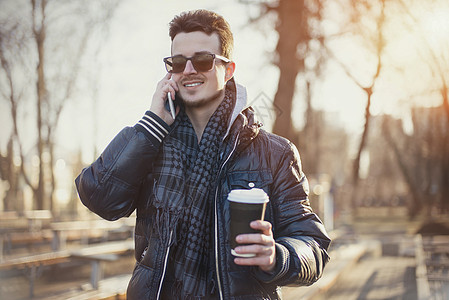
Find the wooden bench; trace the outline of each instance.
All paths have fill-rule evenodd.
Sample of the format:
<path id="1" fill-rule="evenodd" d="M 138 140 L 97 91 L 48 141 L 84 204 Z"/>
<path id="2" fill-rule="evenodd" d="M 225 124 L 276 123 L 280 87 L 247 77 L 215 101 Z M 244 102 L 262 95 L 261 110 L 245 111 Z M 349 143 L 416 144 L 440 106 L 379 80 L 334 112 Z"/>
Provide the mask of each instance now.
<path id="1" fill-rule="evenodd" d="M 21 212 L 12 211 L 0 212 L 0 224 L 2 228 L 13 228 L 20 227 L 24 229 L 28 229 L 30 230 L 35 228 L 39 230 L 42 226 L 43 222 L 52 220 L 53 217 L 51 211 L 47 210 L 29 210 Z"/>
<path id="2" fill-rule="evenodd" d="M 15 211 L 2 211 L 0 214 L 0 263 L 3 259 L 4 249 L 10 246 L 8 235 L 15 232 L 28 231 L 28 221 L 23 218 L 19 219 L 19 214 Z"/>
<path id="3" fill-rule="evenodd" d="M 121 220 L 113 222 L 102 220 L 89 220 L 85 221 L 80 221 L 58 222 L 51 223 L 50 227 L 53 232 L 52 249 L 56 251 L 65 248 L 68 240 L 80 240 L 82 244 L 88 244 L 89 238 L 97 238 L 99 237 L 106 241 L 110 232 L 122 230 L 130 232 L 129 237 L 133 237 L 131 233 L 134 227 L 127 223 Z"/>
<path id="4" fill-rule="evenodd" d="M 418 299 L 446 299 L 447 293 L 447 288 L 449 280 L 448 269 L 449 271 L 449 261 L 448 257 L 449 251 L 449 236 L 423 236 L 419 234 L 415 236 L 415 240 L 416 276 Z"/>
<path id="5" fill-rule="evenodd" d="M 9 235 L 18 232 L 22 233 L 29 232 L 39 232 L 43 227 L 43 222 L 47 220 L 49 224 L 52 217 L 52 213 L 48 210 L 30 210 L 21 212 L 12 211 L 0 212 L 0 261 L 3 261 L 3 255 L 5 247 L 11 246 L 12 241 Z M 34 239 L 38 236 L 27 235 L 30 239 Z M 26 234 L 23 234 L 23 239 Z"/>
<path id="6" fill-rule="evenodd" d="M 31 210 L 29 211 L 24 211 L 22 214 L 24 218 L 28 220 L 29 231 L 37 231 L 41 230 L 45 221 L 50 222 L 53 218 L 51 211 L 47 210 Z"/>
<path id="7" fill-rule="evenodd" d="M 71 252 L 71 257 L 81 259 L 87 260 L 91 262 L 91 278 L 90 282 L 93 288 L 97 289 L 100 281 L 103 277 L 103 265 L 105 261 L 113 261 L 118 259 L 120 254 L 122 255 L 134 249 L 134 240 L 128 240 L 126 241 L 112 242 L 104 243 L 97 245 L 91 246 L 77 250 Z"/>
<path id="8" fill-rule="evenodd" d="M 93 289 L 98 289 L 100 280 L 102 279 L 103 271 L 102 265 L 104 261 L 110 261 L 118 259 L 120 255 L 125 254 L 125 253 L 134 249 L 134 244 L 133 240 L 125 240 L 127 241 L 109 242 L 73 250 L 62 250 L 49 253 L 37 254 L 24 257 L 9 259 L 0 263 L 0 270 L 20 269 L 24 270 L 29 280 L 29 293 L 30 297 L 34 297 L 34 284 L 37 277 L 41 275 L 43 271 L 43 267 L 51 265 L 59 264 L 71 261 L 75 259 L 87 260 L 91 262 L 91 274 L 90 283 Z"/>
<path id="9" fill-rule="evenodd" d="M 40 230 L 31 232 L 27 231 L 23 232 L 17 231 L 3 231 L 0 236 L 0 261 L 3 261 L 3 253 L 11 253 L 13 249 L 17 246 L 21 246 L 26 245 L 28 248 L 37 244 L 49 244 L 52 240 L 52 232 L 49 230 Z"/>
<path id="10" fill-rule="evenodd" d="M 15 211 L 0 211 L 0 220 L 6 221 L 9 220 L 14 220 L 18 218 L 19 216 L 17 212 Z"/>
<path id="11" fill-rule="evenodd" d="M 4 270 L 17 269 L 23 270 L 29 281 L 29 293 L 31 299 L 34 294 L 34 284 L 37 277 L 41 274 L 43 270 L 42 267 L 70 261 L 70 251 L 59 251 L 57 252 L 47 253 L 31 255 L 30 256 L 17 258 L 9 259 L 0 263 L 0 270 Z"/>
<path id="12" fill-rule="evenodd" d="M 51 296 L 46 296 L 42 299 L 49 300 L 58 300 L 62 299 L 69 300 L 126 300 L 126 292 L 128 284 L 131 278 L 131 274 L 123 274 L 101 280 L 97 289 L 92 289 L 91 285 L 82 285 L 84 286 L 74 288 L 68 291 Z"/>

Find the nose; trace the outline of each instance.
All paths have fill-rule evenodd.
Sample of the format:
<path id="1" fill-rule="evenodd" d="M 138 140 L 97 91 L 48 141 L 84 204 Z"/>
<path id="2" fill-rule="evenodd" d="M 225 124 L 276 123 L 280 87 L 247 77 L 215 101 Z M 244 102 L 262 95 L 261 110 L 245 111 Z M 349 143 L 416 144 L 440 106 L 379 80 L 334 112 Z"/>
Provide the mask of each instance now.
<path id="1" fill-rule="evenodd" d="M 197 73 L 197 72 L 194 67 L 191 61 L 192 60 L 188 60 L 186 64 L 186 66 L 183 72 L 184 74 L 188 74 Z"/>

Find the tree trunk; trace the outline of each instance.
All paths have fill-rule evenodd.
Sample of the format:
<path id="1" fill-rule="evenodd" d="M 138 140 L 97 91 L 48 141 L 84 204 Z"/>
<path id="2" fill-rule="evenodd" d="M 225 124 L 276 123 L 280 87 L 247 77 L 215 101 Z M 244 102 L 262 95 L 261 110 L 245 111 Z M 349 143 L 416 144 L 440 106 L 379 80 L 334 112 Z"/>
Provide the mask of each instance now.
<path id="1" fill-rule="evenodd" d="M 304 11 L 304 0 L 281 0 L 277 9 L 278 15 L 278 24 L 276 28 L 279 38 L 276 50 L 278 57 L 277 67 L 279 67 L 280 73 L 277 90 L 274 100 L 274 106 L 280 110 L 280 114 L 276 116 L 273 126 L 273 132 L 292 140 L 294 139 L 293 125 L 291 116 L 293 97 L 295 92 L 296 78 L 298 73 L 303 65 L 303 61 L 299 59 L 298 52 L 298 46 L 304 38 L 303 31 L 308 29 L 303 25 Z"/>
<path id="2" fill-rule="evenodd" d="M 13 159 L 14 155 L 13 146 L 13 137 L 11 136 L 8 142 L 7 147 L 6 156 L 1 156 L 1 179 L 7 181 L 9 185 L 6 192 L 5 196 L 3 200 L 3 210 L 7 211 L 16 209 L 15 204 L 16 206 L 18 198 L 16 200 L 18 188 L 18 172 L 16 171 Z"/>
<path id="3" fill-rule="evenodd" d="M 440 200 L 442 213 L 449 214 L 449 115 L 446 123 L 448 125 L 445 129 L 443 133 L 444 137 L 442 141 L 441 153 L 442 153 L 441 157 L 442 161 L 440 165 L 441 171 L 441 179 L 440 186 L 441 190 L 440 195 Z"/>
<path id="4" fill-rule="evenodd" d="M 443 86 L 441 92 L 443 99 L 443 106 L 447 119 L 448 125 L 449 123 L 449 90 L 445 82 L 443 81 Z M 444 80 L 444 76 L 443 79 Z"/>
<path id="5" fill-rule="evenodd" d="M 33 31 L 38 53 L 37 78 L 36 86 L 37 90 L 37 129 L 38 133 L 37 150 L 39 161 L 38 181 L 34 196 L 35 198 L 34 209 L 44 209 L 45 191 L 45 168 L 43 160 L 43 154 L 45 150 L 43 116 L 42 108 L 46 103 L 47 92 L 46 87 L 44 65 L 45 67 L 45 54 L 44 47 L 46 31 L 45 33 L 45 14 L 46 0 L 42 0 L 40 3 L 40 7 L 36 7 L 36 0 L 31 0 L 33 9 Z M 41 14 L 39 25 L 37 23 L 38 13 Z"/>
<path id="6" fill-rule="evenodd" d="M 410 174 L 411 174 L 408 170 L 406 164 L 403 160 L 403 157 L 401 152 L 392 137 L 390 133 L 392 129 L 389 125 L 387 120 L 385 118 L 382 125 L 382 131 L 386 141 L 393 151 L 396 161 L 403 176 L 410 192 L 412 199 L 412 203 L 408 205 L 409 211 L 409 215 L 412 219 L 417 216 L 421 210 L 423 206 L 424 197 L 417 187 L 419 185 L 413 179 Z"/>
<path id="7" fill-rule="evenodd" d="M 364 128 L 360 142 L 356 158 L 355 159 L 353 167 L 353 183 L 356 187 L 358 183 L 360 164 L 361 155 L 367 141 L 368 137 L 369 127 L 371 115 L 370 112 L 371 100 L 372 94 L 372 90 L 370 89 L 364 89 L 367 93 L 367 102 L 365 108 L 365 121 Z"/>

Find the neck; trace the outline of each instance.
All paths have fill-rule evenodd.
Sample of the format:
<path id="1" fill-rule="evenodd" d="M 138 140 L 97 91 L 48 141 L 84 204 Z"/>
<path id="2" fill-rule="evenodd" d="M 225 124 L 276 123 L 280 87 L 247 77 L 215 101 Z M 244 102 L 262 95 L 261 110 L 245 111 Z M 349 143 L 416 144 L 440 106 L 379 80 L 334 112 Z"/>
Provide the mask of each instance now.
<path id="1" fill-rule="evenodd" d="M 204 130 L 208 123 L 210 118 L 214 113 L 220 104 L 224 97 L 220 97 L 221 100 L 210 103 L 206 106 L 196 107 L 186 107 L 186 113 L 190 120 L 197 136 L 198 142 L 199 143 L 203 134 Z"/>

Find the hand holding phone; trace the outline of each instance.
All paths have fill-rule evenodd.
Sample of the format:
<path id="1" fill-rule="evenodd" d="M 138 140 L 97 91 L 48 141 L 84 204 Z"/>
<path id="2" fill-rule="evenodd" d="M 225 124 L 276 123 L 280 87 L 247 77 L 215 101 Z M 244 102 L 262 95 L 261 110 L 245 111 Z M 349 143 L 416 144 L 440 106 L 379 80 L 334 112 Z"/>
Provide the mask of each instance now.
<path id="1" fill-rule="evenodd" d="M 179 109 L 176 106 L 176 101 L 175 94 L 177 93 L 178 89 L 177 85 L 175 81 L 171 79 L 171 74 L 167 73 L 158 83 L 151 102 L 150 110 L 158 116 L 165 122 L 170 125 L 174 122 L 176 114 Z"/>

